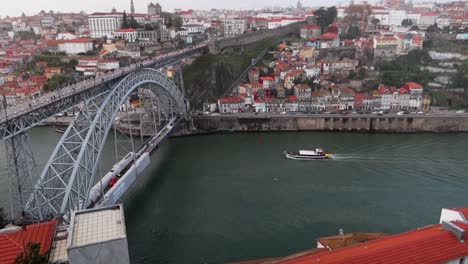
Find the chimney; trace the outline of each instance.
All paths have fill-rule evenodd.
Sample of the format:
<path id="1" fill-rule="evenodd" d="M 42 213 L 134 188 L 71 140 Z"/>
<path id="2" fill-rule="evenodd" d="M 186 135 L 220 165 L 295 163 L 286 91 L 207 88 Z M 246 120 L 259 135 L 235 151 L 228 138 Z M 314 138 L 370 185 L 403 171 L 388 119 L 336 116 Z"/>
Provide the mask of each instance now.
<path id="1" fill-rule="evenodd" d="M 460 242 L 464 242 L 465 232 L 465 230 L 459 227 L 452 222 L 442 221 L 441 225 L 442 229 L 448 231 L 452 232 L 455 236 Z"/>
<path id="2" fill-rule="evenodd" d="M 344 236 L 344 230 L 340 228 L 339 231 L 339 236 Z"/>

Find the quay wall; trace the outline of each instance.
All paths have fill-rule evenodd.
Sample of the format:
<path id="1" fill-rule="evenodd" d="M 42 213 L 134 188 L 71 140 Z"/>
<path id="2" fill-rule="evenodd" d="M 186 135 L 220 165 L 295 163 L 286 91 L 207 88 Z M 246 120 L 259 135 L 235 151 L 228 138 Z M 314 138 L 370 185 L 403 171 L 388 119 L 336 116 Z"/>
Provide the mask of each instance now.
<path id="1" fill-rule="evenodd" d="M 218 131 L 319 131 L 357 131 L 380 132 L 406 133 L 423 132 L 468 132 L 468 117 L 429 117 L 425 116 L 417 117 L 406 117 L 402 116 L 394 117 L 377 116 L 373 117 L 349 117 L 345 116 L 323 117 L 300 116 L 296 117 L 245 117 L 223 116 L 209 117 L 199 116 L 192 119 L 192 130 L 194 133 Z"/>
<path id="2" fill-rule="evenodd" d="M 275 37 L 280 38 L 289 34 L 299 34 L 300 29 L 306 22 L 298 22 L 286 26 L 275 29 L 269 29 L 252 32 L 244 34 L 235 37 L 220 39 L 212 39 L 209 44 L 210 53 L 217 54 L 226 48 L 231 47 L 248 45 L 265 39 Z"/>

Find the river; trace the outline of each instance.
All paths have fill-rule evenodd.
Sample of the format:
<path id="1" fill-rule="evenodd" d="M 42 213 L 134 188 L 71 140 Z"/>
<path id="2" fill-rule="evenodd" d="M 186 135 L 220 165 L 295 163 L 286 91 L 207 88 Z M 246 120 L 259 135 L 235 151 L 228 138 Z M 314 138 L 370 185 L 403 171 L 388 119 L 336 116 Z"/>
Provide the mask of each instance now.
<path id="1" fill-rule="evenodd" d="M 396 233 L 439 222 L 440 208 L 468 206 L 468 163 L 466 159 L 468 144 L 468 134 L 390 134 L 303 132 L 279 133 L 233 133 L 171 139 L 154 155 L 152 166 L 125 198 L 125 210 L 129 247 L 132 263 L 214 263 L 284 255 L 316 247 L 315 237 L 336 235 L 340 227 L 346 232 L 375 232 Z M 319 161 L 292 161 L 284 158 L 282 151 L 317 146 L 336 154 L 335 160 Z M 59 135 L 47 128 L 39 128 L 32 131 L 33 148 L 38 149 L 41 163 L 46 160 Z M 4 173 L 0 179 L 0 206 L 7 207 L 8 189 Z M 104 163 L 113 160 L 106 155 Z"/>

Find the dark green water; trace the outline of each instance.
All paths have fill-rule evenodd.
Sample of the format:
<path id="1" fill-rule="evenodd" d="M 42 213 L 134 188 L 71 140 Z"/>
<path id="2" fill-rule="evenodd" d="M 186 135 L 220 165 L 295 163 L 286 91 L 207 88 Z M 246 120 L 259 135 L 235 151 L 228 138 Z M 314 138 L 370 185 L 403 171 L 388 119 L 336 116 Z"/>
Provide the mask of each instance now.
<path id="1" fill-rule="evenodd" d="M 285 255 L 317 246 L 314 238 L 337 234 L 339 227 L 350 233 L 354 231 L 396 233 L 438 222 L 441 207 L 468 206 L 468 134 L 419 134 L 307 133 L 293 133 L 229 134 L 173 139 L 167 141 L 154 157 L 150 168 L 125 199 L 126 226 L 132 263 L 217 263 L 254 258 Z M 284 158 L 282 151 L 318 146 L 337 154 L 337 159 L 326 161 L 292 161 Z M 45 162 L 59 136 L 51 129 L 41 128 L 30 132 L 39 163 Z M 4 172 L 0 176 L 0 206 L 7 207 L 8 187 Z M 113 159 L 109 146 L 102 162 L 110 165 Z M 0 160 L 4 164 L 3 145 Z"/>
<path id="2" fill-rule="evenodd" d="M 337 234 L 339 228 L 349 231 L 397 233 L 437 222 L 442 207 L 468 206 L 468 164 L 467 160 L 468 134 L 439 135 L 431 134 L 398 135 L 392 134 L 323 133 L 265 133 L 261 134 L 230 134 L 173 139 L 164 146 L 159 168 L 151 171 L 147 184 L 127 198 L 126 220 L 132 263 L 215 263 L 254 258 L 284 255 L 316 246 L 315 237 Z M 337 154 L 338 159 L 327 161 L 295 161 L 284 159 L 283 150 L 294 150 L 317 145 Z"/>

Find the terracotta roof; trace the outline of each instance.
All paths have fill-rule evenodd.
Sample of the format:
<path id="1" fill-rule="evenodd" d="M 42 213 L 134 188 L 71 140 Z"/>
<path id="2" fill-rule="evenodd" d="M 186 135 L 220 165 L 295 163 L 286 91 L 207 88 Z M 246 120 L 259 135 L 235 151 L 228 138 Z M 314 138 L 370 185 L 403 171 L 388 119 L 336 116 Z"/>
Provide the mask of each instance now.
<path id="1" fill-rule="evenodd" d="M 347 234 L 334 236 L 319 238 L 316 240 L 324 246 L 332 250 L 336 250 L 337 249 L 342 248 L 360 243 L 380 238 L 387 236 L 386 234 L 382 233 L 349 233 Z"/>
<path id="2" fill-rule="evenodd" d="M 234 96 L 230 96 L 228 97 L 220 98 L 219 101 L 219 103 L 223 104 L 228 103 L 240 103 L 244 101 L 243 98 Z"/>
<path id="3" fill-rule="evenodd" d="M 317 25 L 313 24 L 308 24 L 302 27 L 304 29 L 319 29 L 321 28 Z"/>
<path id="4" fill-rule="evenodd" d="M 193 11 L 191 10 L 187 10 L 189 11 L 181 11 L 180 10 L 179 15 L 192 15 L 193 13 Z"/>
<path id="5" fill-rule="evenodd" d="M 452 210 L 457 211 L 463 214 L 466 219 L 468 219 L 468 208 L 449 208 Z"/>
<path id="6" fill-rule="evenodd" d="M 88 38 L 75 38 L 77 39 L 65 40 L 64 39 L 63 43 L 59 43 L 59 44 L 70 43 L 86 43 L 93 42 Z"/>
<path id="7" fill-rule="evenodd" d="M 270 76 L 266 76 L 264 77 L 260 77 L 260 80 L 263 81 L 274 81 L 275 79 L 275 78 Z"/>
<path id="8" fill-rule="evenodd" d="M 325 40 L 329 40 L 334 39 L 338 37 L 338 34 L 330 32 L 328 32 L 320 36 L 320 39 Z"/>
<path id="9" fill-rule="evenodd" d="M 125 33 L 136 32 L 136 29 L 130 28 L 126 28 L 128 29 L 121 29 L 114 31 L 120 33 Z"/>
<path id="10" fill-rule="evenodd" d="M 403 87 L 402 86 L 399 90 L 398 88 L 398 93 L 401 94 L 408 94 L 409 93 L 408 89 L 407 89 Z"/>
<path id="11" fill-rule="evenodd" d="M 443 230 L 440 224 L 430 226 L 395 235 L 362 243 L 328 252 L 316 254 L 312 256 L 302 256 L 277 263 L 300 264 L 304 263 L 311 264 L 317 263 L 324 264 L 328 263 L 339 264 L 345 264 L 354 263 L 365 264 L 384 263 L 389 264 L 412 263 L 439 264 L 465 257 L 468 253 L 468 244 L 460 241 L 456 237 L 451 231 Z M 468 224 L 458 222 L 454 222 L 457 226 L 468 231 Z"/>
<path id="12" fill-rule="evenodd" d="M 0 234 L 0 263 L 5 264 L 14 263 L 15 258 L 24 251 L 24 246 L 29 242 L 36 243 L 40 243 L 40 253 L 43 254 L 50 250 L 55 231 L 56 223 L 55 221 L 52 221 L 44 223 L 29 225 L 22 228 L 17 231 L 9 232 L 11 233 Z"/>
<path id="13" fill-rule="evenodd" d="M 423 87 L 423 86 L 417 83 L 413 82 L 408 82 L 403 86 L 408 88 L 411 89 L 422 89 Z"/>

